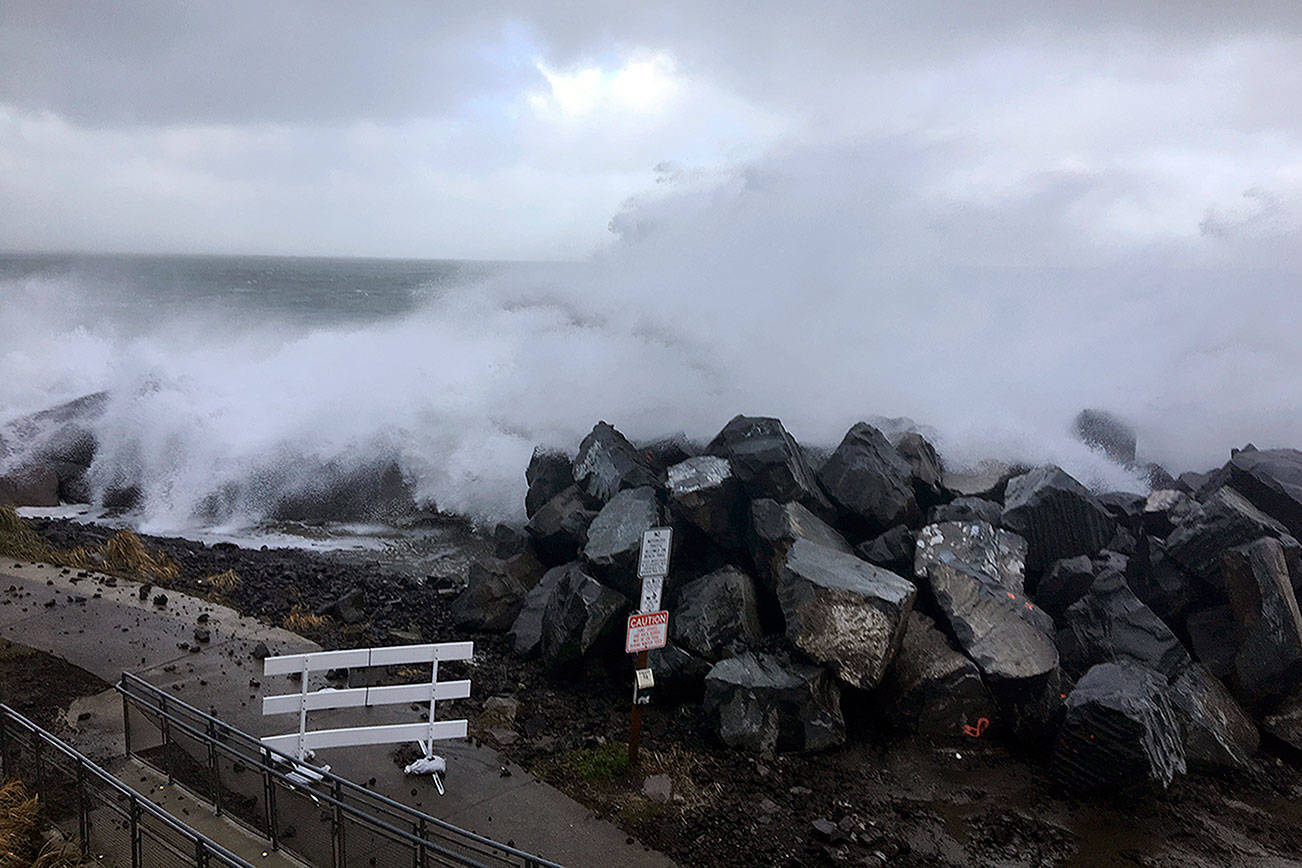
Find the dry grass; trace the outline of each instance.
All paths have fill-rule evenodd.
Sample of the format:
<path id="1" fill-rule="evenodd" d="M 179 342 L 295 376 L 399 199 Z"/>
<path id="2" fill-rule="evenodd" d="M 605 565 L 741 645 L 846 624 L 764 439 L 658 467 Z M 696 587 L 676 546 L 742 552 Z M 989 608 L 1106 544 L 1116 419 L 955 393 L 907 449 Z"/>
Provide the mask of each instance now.
<path id="1" fill-rule="evenodd" d="M 157 584 L 165 584 L 179 575 L 179 567 L 166 556 L 149 551 L 135 534 L 126 530 L 118 531 L 104 546 L 88 547 L 79 546 L 69 551 L 61 551 L 49 545 L 42 537 L 30 530 L 12 507 L 0 507 L 0 555 L 22 560 L 44 562 L 66 567 L 111 573 L 126 578 L 147 580 Z"/>
<path id="2" fill-rule="evenodd" d="M 58 838 L 45 841 L 42 834 L 45 825 L 42 820 L 39 799 L 29 792 L 21 781 L 9 780 L 0 785 L 0 868 L 72 868 L 92 864 L 81 859 L 78 845 Z"/>
<path id="3" fill-rule="evenodd" d="M 206 577 L 203 582 L 216 590 L 225 593 L 229 593 L 239 586 L 241 582 L 240 578 L 233 569 L 227 569 L 229 570 Z"/>
<path id="4" fill-rule="evenodd" d="M 329 618 L 323 615 L 306 611 L 296 605 L 290 611 L 282 621 L 283 628 L 297 634 L 310 636 L 323 630 L 327 626 Z"/>

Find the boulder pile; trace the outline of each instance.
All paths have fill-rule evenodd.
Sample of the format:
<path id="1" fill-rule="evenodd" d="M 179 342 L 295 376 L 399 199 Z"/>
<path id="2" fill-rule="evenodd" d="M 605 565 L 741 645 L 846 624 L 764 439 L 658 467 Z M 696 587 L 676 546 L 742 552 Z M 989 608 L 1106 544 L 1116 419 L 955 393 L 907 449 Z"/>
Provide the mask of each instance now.
<path id="1" fill-rule="evenodd" d="M 636 556 L 642 531 L 666 523 L 674 528 L 674 560 L 663 603 L 670 613 L 670 644 L 650 655 L 661 701 L 699 701 L 718 739 L 735 748 L 761 752 L 823 750 L 869 731 L 862 710 L 900 730 L 935 739 L 1008 738 L 1048 755 L 1054 776 L 1073 789 L 1092 789 L 1145 781 L 1162 788 L 1187 771 L 1243 771 L 1258 748 L 1261 731 L 1302 751 L 1302 618 L 1296 597 L 1302 571 L 1302 451 L 1237 449 L 1221 470 L 1175 478 L 1152 466 L 1146 473 L 1164 486 L 1145 494 L 1091 491 L 1057 466 L 1012 470 L 984 481 L 947 476 L 933 446 L 916 430 L 888 434 L 862 421 L 822 460 L 798 443 L 776 418 L 737 416 L 703 449 L 684 440 L 638 447 L 603 421 L 583 440 L 575 459 L 539 449 L 527 469 L 528 551 L 474 569 L 456 611 L 467 628 L 511 631 L 518 653 L 539 656 L 558 675 L 573 677 L 595 662 L 613 672 L 629 665 L 619 644 L 624 618 L 637 604 Z M 1135 439 L 1113 418 L 1090 412 L 1077 423 L 1083 440 L 1133 468 Z"/>

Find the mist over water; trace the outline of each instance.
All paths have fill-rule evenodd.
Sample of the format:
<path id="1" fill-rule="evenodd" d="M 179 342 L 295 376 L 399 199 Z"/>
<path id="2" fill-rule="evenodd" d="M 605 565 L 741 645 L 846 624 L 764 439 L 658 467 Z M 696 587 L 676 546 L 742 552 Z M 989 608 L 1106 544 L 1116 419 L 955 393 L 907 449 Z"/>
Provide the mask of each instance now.
<path id="1" fill-rule="evenodd" d="M 348 261 L 207 259 L 165 268 L 135 260 L 3 261 L 0 297 L 0 422 L 102 388 L 112 394 L 91 476 L 97 490 L 138 480 L 145 495 L 140 527 L 153 532 L 253 521 L 322 466 L 396 460 L 423 500 L 485 520 L 522 518 L 525 465 L 537 443 L 572 450 L 595 421 L 604 418 L 636 440 L 680 431 L 706 441 L 735 413 L 779 416 L 802 442 L 833 447 L 854 420 L 905 415 L 933 429 L 943 458 L 954 467 L 986 459 L 1059 463 L 1088 484 L 1139 490 L 1141 482 L 1078 444 L 1068 429 L 1084 406 L 1110 409 L 1136 425 L 1140 456 L 1176 472 L 1219 465 L 1233 445 L 1302 445 L 1301 244 L 1292 214 L 1261 221 L 1192 215 L 1173 230 L 1141 231 L 1115 217 L 1127 187 L 1108 173 L 1060 172 L 992 200 L 963 193 L 963 157 L 944 146 L 878 144 L 794 148 L 724 174 L 670 179 L 656 196 L 632 202 L 612 220 L 613 244 L 585 263 L 495 266 Z M 220 491 L 227 510 L 206 516 L 203 504 Z"/>

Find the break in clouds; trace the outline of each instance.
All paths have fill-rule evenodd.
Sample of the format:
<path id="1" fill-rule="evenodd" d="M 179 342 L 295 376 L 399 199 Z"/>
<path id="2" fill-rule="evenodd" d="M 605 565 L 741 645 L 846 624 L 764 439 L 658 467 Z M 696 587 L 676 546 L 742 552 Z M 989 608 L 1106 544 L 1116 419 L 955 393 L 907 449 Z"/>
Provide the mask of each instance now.
<path id="1" fill-rule="evenodd" d="M 389 5 L 360 21 L 351 5 L 236 9 L 212 20 L 188 7 L 94 18 L 81 7 L 7 5 L 1 19 L 0 246 L 15 248 L 580 260 L 566 267 L 514 266 L 462 287 L 442 287 L 405 314 L 366 324 L 327 327 L 234 321 L 217 311 L 144 323 L 103 314 L 93 303 L 98 287 L 73 275 L 34 275 L 7 284 L 0 328 L 0 405 L 15 414 L 102 387 L 114 390 L 97 464 L 105 481 L 124 466 L 139 474 L 157 526 L 178 521 L 207 494 L 298 454 L 344 462 L 393 455 L 427 498 L 487 518 L 519 513 L 526 460 L 536 442 L 570 448 L 599 417 L 640 438 L 681 431 L 707 439 L 735 412 L 780 415 L 800 439 L 831 446 L 860 417 L 906 415 L 933 427 L 948 460 L 1051 460 L 1100 485 L 1138 486 L 1069 438 L 1070 419 L 1081 406 L 1109 407 L 1137 425 L 1141 456 L 1177 471 L 1219 464 L 1229 446 L 1302 444 L 1302 353 L 1295 333 L 1302 311 L 1302 40 L 1294 4 L 1127 5 L 1001 4 L 997 15 L 946 3 L 700 14 L 684 3 L 622 16 L 573 4 L 433 12 L 423 5 Z"/>

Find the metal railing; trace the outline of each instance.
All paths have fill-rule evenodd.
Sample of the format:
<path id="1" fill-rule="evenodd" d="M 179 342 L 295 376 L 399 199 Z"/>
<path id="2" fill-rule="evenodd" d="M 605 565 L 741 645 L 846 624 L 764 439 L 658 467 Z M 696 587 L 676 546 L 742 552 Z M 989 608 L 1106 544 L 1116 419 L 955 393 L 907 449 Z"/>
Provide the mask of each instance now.
<path id="1" fill-rule="evenodd" d="M 262 744 L 260 740 L 180 700 L 135 675 L 124 673 L 116 688 L 122 696 L 127 753 L 156 768 L 224 814 L 270 840 L 272 848 L 284 850 L 314 865 L 347 868 L 351 866 L 522 866 L 526 868 L 562 868 L 552 862 L 432 817 L 327 771 L 301 765 L 291 755 Z"/>
<path id="2" fill-rule="evenodd" d="M 48 820 L 69 826 L 75 816 L 81 855 L 88 860 L 111 856 L 115 864 L 124 864 L 128 858 L 132 868 L 153 868 L 157 866 L 224 866 L 228 868 L 254 868 L 251 864 L 166 812 L 80 753 L 7 706 L 0 703 L 0 767 L 4 776 L 20 779 L 31 785 L 41 801 Z"/>

